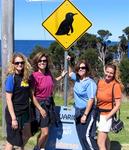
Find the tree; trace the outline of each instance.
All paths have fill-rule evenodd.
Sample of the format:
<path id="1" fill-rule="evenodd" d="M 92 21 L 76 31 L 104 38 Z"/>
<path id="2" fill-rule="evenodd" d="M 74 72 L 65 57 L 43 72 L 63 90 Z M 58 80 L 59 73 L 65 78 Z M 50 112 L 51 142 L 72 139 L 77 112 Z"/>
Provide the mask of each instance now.
<path id="1" fill-rule="evenodd" d="M 58 70 L 62 70 L 64 65 L 64 50 L 56 41 L 52 43 L 48 49 L 48 52 L 50 56 L 53 63 L 55 69 L 56 68 Z"/>
<path id="2" fill-rule="evenodd" d="M 129 95 L 129 60 L 126 55 L 125 57 L 124 55 L 123 59 L 122 59 L 119 67 L 120 67 L 121 76 L 122 82 L 124 85 L 126 94 Z"/>
<path id="3" fill-rule="evenodd" d="M 110 38 L 108 37 L 113 35 L 108 31 L 108 30 L 98 30 L 97 32 L 102 41 L 103 42 L 108 40 L 106 39 Z"/>
<path id="4" fill-rule="evenodd" d="M 98 58 L 102 63 L 104 68 L 105 64 L 105 60 L 107 56 L 108 52 L 108 44 L 111 42 L 108 40 L 109 36 L 113 35 L 107 30 L 98 30 L 98 32 L 97 32 L 99 36 L 98 39 L 97 45 L 97 49 L 99 54 Z"/>
<path id="5" fill-rule="evenodd" d="M 122 31 L 124 32 L 126 36 L 128 41 L 129 41 L 129 27 L 127 27 Z"/>
<path id="6" fill-rule="evenodd" d="M 120 41 L 119 44 L 120 47 L 123 52 L 126 53 L 127 51 L 127 42 L 128 42 L 126 37 L 123 33 L 122 36 L 119 36 Z"/>
<path id="7" fill-rule="evenodd" d="M 119 56 L 119 64 L 125 54 L 127 54 L 128 48 L 129 34 L 129 27 L 127 27 L 122 31 L 125 33 L 120 36 L 119 37 L 120 40 L 118 44 L 117 52 Z"/>
<path id="8" fill-rule="evenodd" d="M 77 41 L 76 45 L 77 49 L 82 53 L 87 49 L 90 48 L 96 48 L 96 44 L 97 40 L 96 35 L 91 34 L 87 33 L 86 33 Z"/>

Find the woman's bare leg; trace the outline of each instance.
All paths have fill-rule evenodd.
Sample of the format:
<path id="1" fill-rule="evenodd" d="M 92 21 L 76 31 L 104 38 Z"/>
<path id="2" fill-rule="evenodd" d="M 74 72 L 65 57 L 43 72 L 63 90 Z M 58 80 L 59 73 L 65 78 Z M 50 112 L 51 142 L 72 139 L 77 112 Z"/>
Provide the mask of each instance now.
<path id="1" fill-rule="evenodd" d="M 48 137 L 49 128 L 47 127 L 43 128 L 41 128 L 41 131 L 38 137 L 37 142 L 37 146 L 40 148 L 44 148 Z"/>
<path id="2" fill-rule="evenodd" d="M 12 150 L 13 149 L 13 145 L 12 145 L 8 142 L 7 141 L 5 148 L 5 150 Z"/>
<path id="3" fill-rule="evenodd" d="M 99 145 L 99 150 L 107 150 L 106 147 L 106 142 L 108 135 L 109 134 L 105 132 L 101 132 L 99 131 L 97 139 L 98 147 Z"/>
<path id="4" fill-rule="evenodd" d="M 106 144 L 106 149 L 109 150 L 110 150 L 110 146 L 111 146 L 109 137 L 107 135 Z"/>

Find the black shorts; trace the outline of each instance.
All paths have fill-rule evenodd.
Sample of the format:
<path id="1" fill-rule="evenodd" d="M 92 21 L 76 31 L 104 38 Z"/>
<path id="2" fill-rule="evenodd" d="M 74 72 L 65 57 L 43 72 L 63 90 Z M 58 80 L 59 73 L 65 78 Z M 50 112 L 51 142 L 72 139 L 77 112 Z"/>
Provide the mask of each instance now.
<path id="1" fill-rule="evenodd" d="M 20 146 L 20 147 L 23 146 L 22 131 L 24 124 L 25 123 L 27 123 L 29 119 L 29 114 L 28 112 L 23 114 L 23 115 L 18 117 L 17 119 L 18 121 L 18 129 L 14 130 L 12 127 L 12 120 L 10 114 L 6 108 L 5 113 L 6 125 L 7 139 L 7 140 L 11 145 Z"/>
<path id="2" fill-rule="evenodd" d="M 49 127 L 50 121 L 50 116 L 47 110 L 48 108 L 46 110 L 46 106 L 43 106 L 42 104 L 42 108 L 45 109 L 46 113 L 47 113 L 46 117 L 43 118 L 38 109 L 36 109 L 36 118 L 39 124 L 39 127 L 43 128 L 48 127 Z"/>
<path id="3" fill-rule="evenodd" d="M 45 127 L 49 127 L 50 124 L 56 121 L 55 120 L 54 108 L 53 104 L 47 105 L 48 104 L 44 104 L 46 103 L 42 101 L 41 103 L 40 101 L 40 104 L 44 110 L 45 110 L 47 114 L 45 118 L 42 117 L 38 109 L 36 109 L 36 119 L 39 123 L 39 127 L 44 128 Z"/>

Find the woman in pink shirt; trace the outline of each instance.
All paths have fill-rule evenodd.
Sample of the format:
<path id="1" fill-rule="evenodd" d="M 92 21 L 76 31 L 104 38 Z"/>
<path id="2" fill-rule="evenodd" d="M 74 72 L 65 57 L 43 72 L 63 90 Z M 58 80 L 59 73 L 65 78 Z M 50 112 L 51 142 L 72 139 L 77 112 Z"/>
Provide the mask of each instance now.
<path id="1" fill-rule="evenodd" d="M 60 80 L 64 77 L 67 72 L 63 71 L 61 75 L 55 79 L 53 77 L 49 69 L 49 59 L 47 55 L 44 53 L 40 52 L 38 53 L 37 53 L 33 59 L 33 63 L 34 71 L 32 74 L 31 79 L 33 95 L 33 102 L 36 108 L 36 118 L 39 124 L 39 126 L 41 129 L 41 131 L 37 139 L 37 144 L 34 148 L 34 150 L 40 150 L 40 148 L 44 148 L 48 135 L 49 130 L 49 126 L 52 121 L 51 111 L 53 110 L 54 103 L 53 98 L 54 82 L 54 80 Z"/>

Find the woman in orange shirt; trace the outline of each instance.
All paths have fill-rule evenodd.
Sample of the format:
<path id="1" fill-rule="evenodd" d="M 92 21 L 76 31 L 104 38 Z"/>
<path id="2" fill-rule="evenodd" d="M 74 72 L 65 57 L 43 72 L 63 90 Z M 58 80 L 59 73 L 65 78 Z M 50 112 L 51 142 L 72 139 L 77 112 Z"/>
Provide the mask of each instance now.
<path id="1" fill-rule="evenodd" d="M 117 67 L 113 64 L 109 64 L 105 66 L 104 79 L 100 80 L 99 80 L 98 84 L 97 97 L 97 108 L 99 109 L 100 115 L 99 121 L 98 124 L 98 136 L 97 141 L 99 148 L 99 150 L 109 150 L 110 144 L 109 137 L 108 139 L 108 134 L 110 131 L 112 123 L 112 116 L 119 110 L 120 106 L 122 93 L 121 92 L 122 86 L 123 86 L 120 80 L 119 76 L 119 72 Z M 112 98 L 114 94 L 114 98 L 115 104 L 112 109 Z M 113 93 L 112 91 L 113 89 Z"/>

